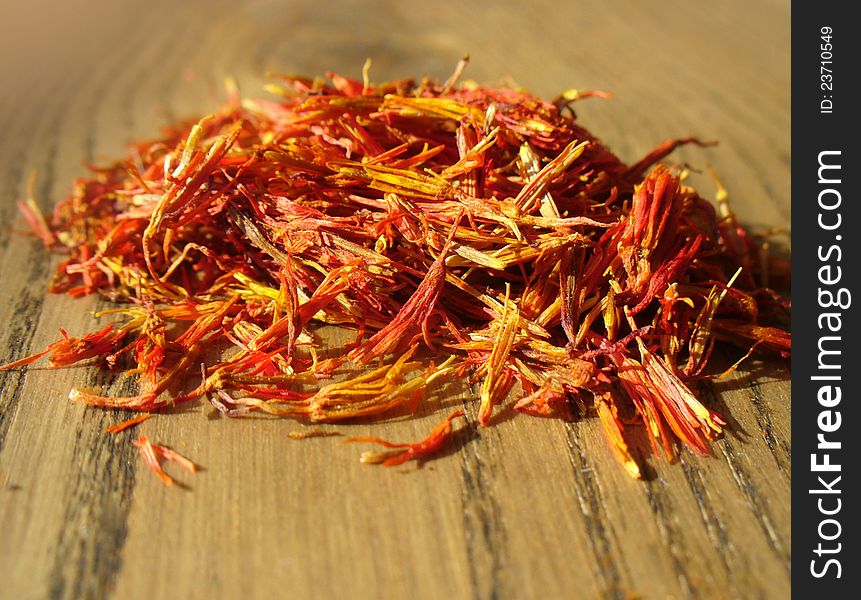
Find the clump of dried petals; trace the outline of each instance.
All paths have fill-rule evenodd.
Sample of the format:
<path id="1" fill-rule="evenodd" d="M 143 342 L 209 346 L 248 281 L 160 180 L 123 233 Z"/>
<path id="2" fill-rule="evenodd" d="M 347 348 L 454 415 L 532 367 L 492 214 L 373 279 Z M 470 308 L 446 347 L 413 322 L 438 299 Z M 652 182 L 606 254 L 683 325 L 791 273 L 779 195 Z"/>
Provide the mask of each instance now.
<path id="1" fill-rule="evenodd" d="M 789 305 L 767 287 L 757 240 L 738 224 L 720 187 L 718 210 L 684 182 L 681 174 L 657 163 L 687 139 L 666 141 L 633 165 L 626 165 L 575 119 L 567 104 L 595 93 L 567 94 L 552 104 L 521 90 L 491 88 L 469 83 L 402 80 L 376 85 L 331 74 L 329 80 L 288 77 L 274 87 L 279 100 L 241 100 L 234 95 L 223 109 L 194 123 L 172 126 L 159 141 L 136 143 L 129 159 L 95 170 L 47 218 L 30 195 L 20 206 L 35 232 L 49 248 L 66 253 L 52 289 L 76 296 L 98 292 L 118 305 L 108 313 L 121 324 L 76 338 L 65 335 L 40 354 L 10 362 L 5 368 L 23 366 L 48 353 L 53 367 L 95 358 L 106 368 L 123 369 L 141 378 L 141 394 L 126 399 L 75 389 L 70 396 L 95 406 L 154 411 L 202 397 L 228 417 L 260 412 L 322 422 L 409 412 L 437 378 L 462 374 L 480 383 L 478 419 L 485 426 L 514 389 L 523 396 L 511 405 L 520 412 L 544 416 L 564 414 L 569 404 L 596 410 L 617 456 L 633 477 L 641 473 L 623 432 L 639 420 L 658 451 L 673 459 L 678 441 L 703 454 L 726 422 L 696 398 L 690 383 L 704 374 L 716 339 L 788 357 L 791 339 L 783 327 Z M 426 455 L 449 436 L 453 415 L 428 440 L 384 459 L 389 463 Z M 341 348 L 321 348 L 314 321 L 353 330 Z M 347 378 L 319 387 L 319 381 L 347 372 Z M 633 415 L 625 425 L 619 417 L 621 407 Z M 353 366 L 377 361 L 366 373 Z M 452 357 L 435 367 L 434 356 Z"/>

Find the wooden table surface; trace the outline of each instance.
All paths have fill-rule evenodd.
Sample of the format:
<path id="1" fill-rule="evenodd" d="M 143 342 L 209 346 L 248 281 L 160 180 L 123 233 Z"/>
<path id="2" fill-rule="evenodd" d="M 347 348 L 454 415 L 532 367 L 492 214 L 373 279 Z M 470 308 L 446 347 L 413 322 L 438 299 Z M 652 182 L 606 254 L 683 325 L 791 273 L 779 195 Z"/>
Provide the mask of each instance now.
<path id="1" fill-rule="evenodd" d="M 138 431 L 179 450 L 204 467 L 197 475 L 179 476 L 188 488 L 166 488 L 145 467 L 130 442 L 135 432 L 107 436 L 103 429 L 126 418 L 119 412 L 93 410 L 66 399 L 73 385 L 133 390 L 90 369 L 21 369 L 0 375 L 0 597 L 5 598 L 680 598 L 786 598 L 790 591 L 790 394 L 788 366 L 753 361 L 732 380 L 704 385 L 703 396 L 731 418 L 730 432 L 706 459 L 685 452 L 675 466 L 651 458 L 648 481 L 632 481 L 614 460 L 595 417 L 571 423 L 518 416 L 481 431 L 470 424 L 438 461 L 389 469 L 359 464 L 360 447 L 330 437 L 295 441 L 286 435 L 302 426 L 289 420 L 219 420 L 202 404 L 145 422 Z M 685 148 L 673 156 L 699 169 L 714 164 L 743 220 L 757 228 L 790 226 L 789 2 L 782 1 L 699 3 L 677 1 L 535 2 L 478 5 L 456 1 L 193 2 L 86 0 L 74 3 L 4 2 L 4 34 L 0 39 L 0 213 L 0 362 L 21 358 L 55 340 L 61 326 L 78 335 L 94 329 L 95 299 L 76 300 L 44 293 L 55 261 L 24 230 L 14 202 L 25 196 L 28 173 L 37 169 L 36 198 L 46 208 L 69 192 L 71 179 L 85 174 L 82 161 L 99 162 L 123 155 L 127 141 L 152 135 L 173 119 L 210 112 L 223 100 L 223 77 L 236 76 L 246 96 L 261 95 L 265 70 L 317 75 L 331 69 L 359 78 L 364 58 L 372 57 L 374 80 L 427 75 L 445 79 L 464 52 L 472 54 L 466 76 L 487 83 L 509 80 L 549 98 L 568 87 L 610 89 L 615 99 L 584 101 L 577 110 L 582 122 L 630 162 L 667 137 L 690 135 L 721 141 L 713 149 Z M 396 440 L 419 440 L 444 414 L 430 406 L 418 420 L 334 427 L 348 435 L 374 435 Z M 468 388 L 451 387 L 448 394 L 474 418 L 477 404 Z M 709 197 L 715 192 L 709 177 L 695 174 L 691 182 Z"/>

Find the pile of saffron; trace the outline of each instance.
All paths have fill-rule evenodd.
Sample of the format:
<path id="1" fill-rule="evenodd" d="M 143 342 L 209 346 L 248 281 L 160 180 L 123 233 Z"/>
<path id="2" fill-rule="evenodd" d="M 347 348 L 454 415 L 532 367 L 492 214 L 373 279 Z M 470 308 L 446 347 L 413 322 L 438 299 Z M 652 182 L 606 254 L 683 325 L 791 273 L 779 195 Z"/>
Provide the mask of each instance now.
<path id="1" fill-rule="evenodd" d="M 4 365 L 16 368 L 46 355 L 54 368 L 84 361 L 139 377 L 139 395 L 119 398 L 74 388 L 69 397 L 90 405 L 153 413 L 203 398 L 229 418 L 262 412 L 312 423 L 402 416 L 416 409 L 439 379 L 460 378 L 474 384 L 480 425 L 490 425 L 499 411 L 566 417 L 575 409 L 597 413 L 613 451 L 631 476 L 641 477 L 640 458 L 630 449 L 626 428 L 644 427 L 654 451 L 672 461 L 682 445 L 705 455 L 727 422 L 694 394 L 718 339 L 736 344 L 743 359 L 756 350 L 789 357 L 788 302 L 769 288 L 761 241 L 741 227 L 722 196 L 716 207 L 684 183 L 684 170 L 659 164 L 684 139 L 667 141 L 634 165 L 625 164 L 577 122 L 570 103 L 595 93 L 568 92 L 550 103 L 518 89 L 498 89 L 459 81 L 458 73 L 445 83 L 405 80 L 376 84 L 331 74 L 324 78 L 283 77 L 274 85 L 278 100 L 242 100 L 235 91 L 216 114 L 168 129 L 162 139 L 134 144 L 128 158 L 92 171 L 47 218 L 31 198 L 19 204 L 47 248 L 66 254 L 51 290 L 77 297 L 97 293 L 114 303 L 110 324 L 83 337 L 64 336 L 41 353 Z M 391 465 L 429 456 L 445 444 L 461 411 L 454 411 L 422 443 L 398 445 L 371 437 L 349 440 L 380 443 L 390 450 L 363 454 L 363 461 Z M 159 457 L 194 465 L 142 436 L 136 443 L 161 476 Z M 317 322 L 349 330 L 344 347 L 324 345 Z"/>

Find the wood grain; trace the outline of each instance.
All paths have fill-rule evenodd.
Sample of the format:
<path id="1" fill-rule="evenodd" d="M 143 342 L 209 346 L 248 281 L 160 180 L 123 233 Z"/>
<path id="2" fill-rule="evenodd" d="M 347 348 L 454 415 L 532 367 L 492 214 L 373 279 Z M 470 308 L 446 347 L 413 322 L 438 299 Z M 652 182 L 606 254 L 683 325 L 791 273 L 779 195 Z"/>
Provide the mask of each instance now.
<path id="1" fill-rule="evenodd" d="M 291 421 L 216 419 L 203 405 L 149 420 L 137 430 L 177 449 L 205 467 L 195 476 L 180 475 L 187 488 L 167 489 L 143 467 L 130 443 L 135 431 L 108 437 L 102 431 L 126 415 L 84 408 L 65 399 L 72 385 L 119 389 L 130 384 L 84 369 L 22 369 L 0 375 L 0 598 L 328 598 L 784 598 L 789 596 L 790 524 L 790 391 L 786 367 L 758 361 L 728 382 L 703 384 L 701 395 L 732 418 L 731 431 L 705 460 L 686 453 L 675 466 L 649 459 L 650 480 L 633 482 L 615 462 L 594 417 L 569 423 L 500 414 L 496 427 L 475 428 L 475 391 L 452 384 L 433 390 L 423 416 L 415 420 L 338 427 L 339 432 L 401 440 L 421 439 L 447 407 L 463 405 L 470 420 L 445 456 L 422 467 L 374 468 L 357 463 L 362 448 L 331 437 L 294 441 L 285 434 L 300 427 Z M 0 294 L 0 362 L 20 358 L 55 340 L 59 326 L 78 334 L 91 330 L 98 301 L 45 295 L 54 260 L 25 235 L 13 202 L 25 195 L 28 172 L 37 168 L 36 198 L 46 207 L 63 196 L 87 163 L 119 156 L 130 139 L 155 135 L 160 125 L 215 109 L 225 75 L 236 77 L 247 95 L 258 95 L 265 70 L 311 74 L 332 70 L 358 77 L 365 57 L 372 57 L 375 80 L 427 75 L 445 79 L 463 52 L 472 54 L 467 76 L 485 82 L 511 80 L 549 98 L 567 87 L 608 89 L 616 98 L 577 105 L 581 121 L 627 160 L 634 161 L 665 138 L 686 135 L 721 141 L 714 149 L 684 148 L 673 157 L 700 169 L 711 163 L 721 176 L 741 217 L 755 227 L 789 227 L 789 6 L 786 2 L 656 3 L 616 0 L 601 3 L 540 1 L 507 5 L 454 2 L 245 2 L 212 1 L 125 3 L 85 0 L 75 3 L 5 3 L 6 33 L 1 37 L 0 162 Z M 694 174 L 692 183 L 709 195 L 715 190 L 707 176 Z"/>

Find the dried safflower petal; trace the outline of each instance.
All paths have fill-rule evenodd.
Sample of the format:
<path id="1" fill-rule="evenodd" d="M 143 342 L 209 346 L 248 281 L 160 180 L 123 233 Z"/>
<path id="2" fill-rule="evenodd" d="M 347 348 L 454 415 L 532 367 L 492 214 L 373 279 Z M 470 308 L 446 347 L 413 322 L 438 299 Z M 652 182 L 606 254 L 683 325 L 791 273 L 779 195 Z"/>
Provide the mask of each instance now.
<path id="1" fill-rule="evenodd" d="M 162 465 L 163 461 L 174 462 L 186 470 L 192 473 L 197 472 L 197 466 L 190 460 L 173 450 L 161 445 L 157 444 L 151 442 L 146 435 L 141 434 L 137 439 L 132 442 L 139 450 L 142 457 L 148 466 L 162 481 L 167 486 L 173 485 L 174 479 L 163 470 Z"/>
<path id="2" fill-rule="evenodd" d="M 361 442 L 366 443 L 375 443 L 394 450 L 387 452 L 367 452 L 362 454 L 360 461 L 367 464 L 381 464 L 385 466 L 396 466 L 411 460 L 421 460 L 440 450 L 452 434 L 452 420 L 464 416 L 464 411 L 459 409 L 453 412 L 435 427 L 427 437 L 418 443 L 393 443 L 378 438 L 368 437 L 355 437 L 345 441 L 349 443 Z"/>

